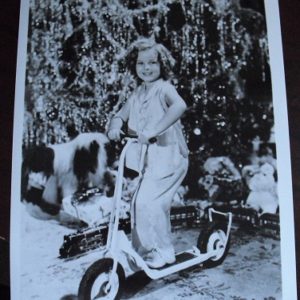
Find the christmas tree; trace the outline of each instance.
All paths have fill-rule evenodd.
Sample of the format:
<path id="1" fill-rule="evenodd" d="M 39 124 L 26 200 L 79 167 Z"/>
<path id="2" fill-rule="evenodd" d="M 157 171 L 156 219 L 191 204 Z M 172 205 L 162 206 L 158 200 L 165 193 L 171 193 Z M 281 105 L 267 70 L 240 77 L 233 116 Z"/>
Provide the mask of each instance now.
<path id="1" fill-rule="evenodd" d="M 92 131 L 105 132 L 108 121 L 113 113 L 119 109 L 136 84 L 122 63 L 122 58 L 128 46 L 140 36 L 155 37 L 156 41 L 165 45 L 172 53 L 177 62 L 175 71 L 176 77 L 174 84 L 188 105 L 188 110 L 182 120 L 192 159 L 200 164 L 209 156 L 226 155 L 233 157 L 240 164 L 249 152 L 248 146 L 257 135 L 263 141 L 268 141 L 273 120 L 272 97 L 271 93 L 266 28 L 263 1 L 229 0 L 201 0 L 197 1 L 173 0 L 150 0 L 146 1 L 132 0 L 117 1 L 75 0 L 46 0 L 42 1 L 32 0 L 30 6 L 27 58 L 26 93 L 26 108 L 23 141 L 25 147 L 45 143 L 60 143 L 66 141 L 78 132 L 88 132 Z"/>

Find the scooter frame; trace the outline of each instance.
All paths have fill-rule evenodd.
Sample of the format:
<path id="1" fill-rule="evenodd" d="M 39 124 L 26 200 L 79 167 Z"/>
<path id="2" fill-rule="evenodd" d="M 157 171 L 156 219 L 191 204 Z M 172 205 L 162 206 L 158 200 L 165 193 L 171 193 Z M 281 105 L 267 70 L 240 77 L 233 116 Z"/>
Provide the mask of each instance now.
<path id="1" fill-rule="evenodd" d="M 232 213 L 225 213 L 217 211 L 211 208 L 209 210 L 209 221 L 212 222 L 216 214 L 220 215 L 228 219 L 226 234 L 224 233 L 219 236 L 218 243 L 215 250 L 211 250 L 205 253 L 201 253 L 199 249 L 195 246 L 191 249 L 179 253 L 175 256 L 186 255 L 190 257 L 181 262 L 176 262 L 158 269 L 154 269 L 149 267 L 144 260 L 134 249 L 131 243 L 123 230 L 118 230 L 120 208 L 120 204 L 122 193 L 123 178 L 125 161 L 125 156 L 128 149 L 132 144 L 137 142 L 137 138 L 127 138 L 127 142 L 122 151 L 120 156 L 117 176 L 113 199 L 114 203 L 110 217 L 109 228 L 106 247 L 102 253 L 103 257 L 100 259 L 108 258 L 113 260 L 113 264 L 112 269 L 109 275 L 109 280 L 104 290 L 109 291 L 113 284 L 117 271 L 118 265 L 121 264 L 121 256 L 125 256 L 131 269 L 132 273 L 142 269 L 151 279 L 158 279 L 196 265 L 200 265 L 206 261 L 216 258 L 217 259 L 224 254 L 228 241 L 232 223 Z M 139 172 L 140 180 L 143 176 L 144 170 L 143 166 L 144 160 L 148 145 L 143 145 L 142 156 L 140 164 L 141 167 Z"/>

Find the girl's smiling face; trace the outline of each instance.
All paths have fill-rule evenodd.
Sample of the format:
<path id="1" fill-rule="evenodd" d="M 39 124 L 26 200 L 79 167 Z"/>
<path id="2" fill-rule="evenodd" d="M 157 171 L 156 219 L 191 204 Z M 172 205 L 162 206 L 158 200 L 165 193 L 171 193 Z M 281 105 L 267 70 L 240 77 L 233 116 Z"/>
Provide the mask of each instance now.
<path id="1" fill-rule="evenodd" d="M 158 54 L 156 50 L 152 48 L 144 50 L 140 51 L 139 51 L 136 64 L 136 72 L 139 78 L 145 82 L 147 83 L 152 82 L 156 80 L 160 77 L 160 63 L 158 59 Z"/>

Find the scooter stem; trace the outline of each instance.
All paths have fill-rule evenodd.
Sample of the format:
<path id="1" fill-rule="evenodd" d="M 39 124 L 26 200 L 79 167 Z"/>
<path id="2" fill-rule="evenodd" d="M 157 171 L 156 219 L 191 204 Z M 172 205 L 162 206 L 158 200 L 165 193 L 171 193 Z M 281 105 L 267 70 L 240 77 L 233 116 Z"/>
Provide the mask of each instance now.
<path id="1" fill-rule="evenodd" d="M 125 157 L 127 150 L 133 142 L 135 142 L 138 140 L 130 138 L 127 142 L 121 153 L 119 161 L 118 171 L 116 179 L 116 183 L 114 191 L 113 202 L 113 206 L 110 217 L 109 228 L 108 235 L 107 236 L 106 253 L 111 253 L 113 257 L 113 265 L 111 273 L 108 284 L 107 283 L 106 289 L 109 289 L 111 287 L 112 283 L 113 274 L 115 274 L 117 270 L 118 262 L 118 258 L 116 246 L 117 244 L 118 230 L 119 222 L 121 195 L 122 197 L 123 178 L 125 161 Z"/>
<path id="2" fill-rule="evenodd" d="M 129 147 L 132 143 L 136 142 L 136 139 L 128 139 L 127 143 L 126 144 L 121 153 L 119 161 L 118 171 L 116 179 L 116 183 L 114 191 L 113 202 L 113 206 L 110 217 L 109 228 L 107 239 L 107 244 L 106 249 L 114 249 L 116 242 L 117 233 L 118 229 L 119 222 L 120 204 L 122 194 L 123 178 L 125 160 L 125 156 L 127 151 Z"/>

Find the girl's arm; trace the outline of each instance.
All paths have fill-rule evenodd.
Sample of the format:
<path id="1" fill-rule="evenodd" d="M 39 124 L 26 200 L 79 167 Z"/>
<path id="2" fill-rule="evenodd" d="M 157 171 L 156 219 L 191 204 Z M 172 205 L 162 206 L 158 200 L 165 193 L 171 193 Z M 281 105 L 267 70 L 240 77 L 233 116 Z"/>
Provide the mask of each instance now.
<path id="1" fill-rule="evenodd" d="M 166 102 L 168 106 L 168 108 L 165 114 L 155 127 L 154 130 L 155 136 L 157 136 L 161 134 L 178 120 L 179 120 L 185 111 L 187 107 L 186 103 L 185 102 L 172 85 L 171 88 L 167 89 L 165 95 Z"/>
<path id="2" fill-rule="evenodd" d="M 123 133 L 121 129 L 123 125 L 123 123 L 128 121 L 130 109 L 129 98 L 124 105 L 115 116 L 114 115 L 110 121 L 110 122 L 107 134 L 110 140 L 119 140 L 120 138 L 120 134 Z"/>
<path id="3" fill-rule="evenodd" d="M 164 116 L 163 117 L 156 125 L 153 129 L 146 132 L 140 137 L 140 141 L 144 143 L 148 143 L 147 142 L 150 138 L 158 136 L 161 134 L 177 121 L 182 116 L 185 111 L 187 107 L 186 103 L 184 101 L 173 86 L 170 85 L 170 88 L 167 88 L 165 92 L 165 98 L 168 108 Z"/>

